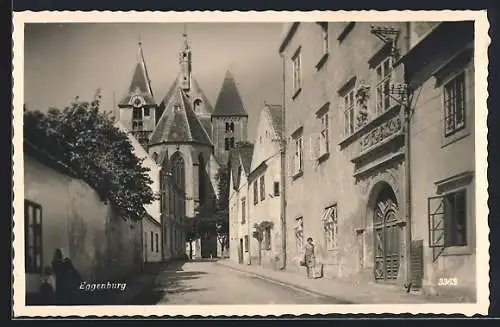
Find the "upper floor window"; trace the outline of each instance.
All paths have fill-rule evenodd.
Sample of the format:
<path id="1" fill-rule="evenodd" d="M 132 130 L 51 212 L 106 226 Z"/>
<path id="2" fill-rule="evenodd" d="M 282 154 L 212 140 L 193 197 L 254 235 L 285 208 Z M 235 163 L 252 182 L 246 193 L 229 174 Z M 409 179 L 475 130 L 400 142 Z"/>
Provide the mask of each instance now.
<path id="1" fill-rule="evenodd" d="M 326 112 L 322 114 L 320 118 L 321 122 L 320 143 L 320 149 L 319 147 L 320 153 L 318 154 L 323 155 L 329 152 L 329 125 L 328 121 L 329 117 L 328 112 Z"/>
<path id="2" fill-rule="evenodd" d="M 302 80 L 301 79 L 301 49 L 299 48 L 293 56 L 292 58 L 293 68 L 293 92 L 294 96 L 300 91 L 302 86 L 301 85 Z"/>
<path id="3" fill-rule="evenodd" d="M 446 84 L 443 91 L 444 95 L 444 124 L 445 136 L 451 135 L 465 128 L 466 123 L 465 118 L 465 74 L 462 72 Z"/>
<path id="4" fill-rule="evenodd" d="M 253 195 L 254 205 L 258 203 L 258 188 L 257 181 L 254 181 L 253 184 Z"/>
<path id="5" fill-rule="evenodd" d="M 294 136 L 293 139 L 294 152 L 292 160 L 292 175 L 296 175 L 303 172 L 303 137 L 302 133 L 299 134 Z"/>
<path id="6" fill-rule="evenodd" d="M 382 113 L 389 109 L 392 103 L 390 96 L 390 86 L 392 78 L 392 74 L 393 70 L 392 65 L 392 57 L 388 55 L 376 68 L 376 78 L 377 82 L 376 87 L 376 113 L 377 115 Z"/>
<path id="7" fill-rule="evenodd" d="M 25 200 L 24 208 L 25 222 L 25 269 L 27 273 L 41 273 L 42 271 L 42 206 L 29 200 Z"/>
<path id="8" fill-rule="evenodd" d="M 274 196 L 279 196 L 280 194 L 280 183 L 278 182 L 274 182 Z"/>
<path id="9" fill-rule="evenodd" d="M 226 122 L 225 127 L 226 134 L 227 133 L 234 132 L 234 123 L 232 122 Z"/>
<path id="10" fill-rule="evenodd" d="M 344 119 L 344 136 L 346 137 L 354 133 L 355 129 L 355 109 L 354 92 L 354 88 L 349 89 L 343 96 L 342 106 Z"/>
<path id="11" fill-rule="evenodd" d="M 200 99 L 195 99 L 193 103 L 193 108 L 194 112 L 198 112 L 200 109 L 202 104 L 202 100 Z"/>
<path id="12" fill-rule="evenodd" d="M 241 215 L 241 223 L 244 224 L 246 220 L 246 198 L 243 198 L 241 201 L 242 204 L 241 205 L 242 210 Z"/>
<path id="13" fill-rule="evenodd" d="M 143 115 L 142 108 L 133 108 L 133 112 L 132 116 L 134 116 L 131 118 L 136 119 L 142 119 L 143 117 Z"/>
<path id="14" fill-rule="evenodd" d="M 323 22 L 321 23 L 320 23 L 322 30 L 322 52 L 323 54 L 327 54 L 329 51 L 329 39 L 328 28 L 328 24 L 327 22 Z"/>
<path id="15" fill-rule="evenodd" d="M 265 200 L 265 179 L 263 174 L 260 178 L 260 199 L 261 201 Z"/>
<path id="16" fill-rule="evenodd" d="M 149 117 L 150 115 L 150 108 L 148 107 L 144 107 L 144 115 L 145 117 Z"/>

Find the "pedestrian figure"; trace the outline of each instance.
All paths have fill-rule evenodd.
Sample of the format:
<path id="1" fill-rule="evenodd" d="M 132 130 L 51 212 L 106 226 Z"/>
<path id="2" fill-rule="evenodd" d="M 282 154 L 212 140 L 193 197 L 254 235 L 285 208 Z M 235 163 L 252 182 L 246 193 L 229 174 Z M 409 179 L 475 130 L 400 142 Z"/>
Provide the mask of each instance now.
<path id="1" fill-rule="evenodd" d="M 64 256 L 62 249 L 57 248 L 54 253 L 52 264 L 53 269 L 55 273 L 56 285 L 56 300 L 58 304 L 74 304 L 79 301 L 80 295 L 79 286 L 81 282 L 81 277 L 77 270 L 74 267 L 70 259 Z"/>
<path id="2" fill-rule="evenodd" d="M 307 273 L 307 278 L 312 278 L 311 274 L 313 269 L 316 265 L 316 255 L 315 246 L 313 243 L 313 238 L 309 237 L 305 246 L 305 250 L 304 259 L 305 264 Z"/>
<path id="3" fill-rule="evenodd" d="M 41 278 L 40 295 L 42 304 L 48 305 L 52 305 L 56 304 L 55 299 L 55 280 L 52 267 L 46 266 L 43 271 Z"/>

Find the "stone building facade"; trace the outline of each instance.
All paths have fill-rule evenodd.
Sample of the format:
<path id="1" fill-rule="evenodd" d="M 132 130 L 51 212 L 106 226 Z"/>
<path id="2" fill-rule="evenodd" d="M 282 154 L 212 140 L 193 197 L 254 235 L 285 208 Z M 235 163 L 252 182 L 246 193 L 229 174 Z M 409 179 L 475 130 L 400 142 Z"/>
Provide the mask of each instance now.
<path id="1" fill-rule="evenodd" d="M 426 288 L 434 285 L 436 276 L 449 271 L 446 265 L 474 269 L 474 256 L 464 257 L 450 256 L 435 264 L 429 256 L 427 201 L 432 183 L 463 170 L 473 169 L 473 158 L 467 161 L 465 153 L 471 152 L 472 136 L 445 148 L 438 145 L 443 141 L 436 123 L 436 133 L 423 135 L 412 134 L 409 140 L 417 145 L 410 148 L 411 168 L 411 211 L 407 210 L 405 167 L 405 100 L 398 92 L 407 82 L 408 70 L 402 62 L 410 47 L 412 24 L 404 22 L 336 22 L 322 23 L 290 23 L 285 26 L 285 34 L 279 50 L 285 61 L 285 92 L 287 155 L 287 245 L 288 269 L 298 269 L 305 238 L 312 237 L 316 244 L 320 260 L 324 265 L 325 277 L 350 278 L 404 286 L 411 280 L 413 286 Z M 420 106 L 427 109 L 416 109 L 411 121 L 411 128 L 426 123 L 428 116 L 441 114 L 444 109 L 440 106 L 442 89 L 424 79 Z M 415 63 L 443 62 L 439 56 L 450 58 L 458 50 L 459 45 L 439 54 L 428 51 L 424 60 L 420 56 Z M 444 37 L 441 40 L 443 49 L 457 40 Z M 421 68 L 414 68 L 414 75 L 422 78 Z M 462 276 L 465 284 L 470 284 L 471 277 Z M 449 163 L 459 156 L 461 164 Z M 408 225 L 411 225 L 412 238 L 410 243 Z M 407 216 L 413 219 L 408 224 Z"/>
<path id="2" fill-rule="evenodd" d="M 229 222 L 230 260 L 236 263 L 243 264 L 251 264 L 250 245 L 255 240 L 252 240 L 252 231 L 251 220 L 249 216 L 250 198 L 248 184 L 248 178 L 251 167 L 251 162 L 254 148 L 253 144 L 248 143 L 239 145 L 231 151 L 228 166 L 230 170 L 229 211 Z"/>
<path id="3" fill-rule="evenodd" d="M 250 172 L 248 178 L 248 204 L 249 208 L 248 217 L 248 222 L 251 229 L 250 254 L 252 264 L 260 265 L 274 269 L 279 269 L 282 249 L 281 237 L 282 233 L 281 216 L 280 180 L 281 176 L 281 165 L 280 146 L 282 122 L 282 109 L 281 105 L 264 104 L 259 116 L 256 132 Z"/>

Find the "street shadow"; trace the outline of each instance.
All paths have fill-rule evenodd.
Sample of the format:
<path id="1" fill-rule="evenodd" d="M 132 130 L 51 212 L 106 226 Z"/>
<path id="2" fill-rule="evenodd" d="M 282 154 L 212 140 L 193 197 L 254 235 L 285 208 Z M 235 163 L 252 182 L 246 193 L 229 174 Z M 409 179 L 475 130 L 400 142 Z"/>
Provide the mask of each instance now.
<path id="1" fill-rule="evenodd" d="M 139 296 L 135 297 L 131 304 L 136 305 L 152 305 L 160 303 L 167 303 L 169 300 L 169 295 L 189 293 L 206 291 L 208 289 L 202 288 L 196 288 L 192 286 L 191 282 L 200 278 L 208 273 L 204 271 L 186 271 L 182 268 L 187 261 L 174 261 L 167 264 L 160 265 L 159 268 L 155 272 L 154 281 L 143 290 Z"/>

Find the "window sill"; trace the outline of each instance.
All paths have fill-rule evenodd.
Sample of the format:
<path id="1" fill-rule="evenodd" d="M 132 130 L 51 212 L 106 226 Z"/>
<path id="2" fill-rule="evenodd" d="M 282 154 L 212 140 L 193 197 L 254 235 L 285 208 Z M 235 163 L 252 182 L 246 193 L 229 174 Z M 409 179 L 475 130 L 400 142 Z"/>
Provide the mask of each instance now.
<path id="1" fill-rule="evenodd" d="M 443 136 L 442 144 L 441 148 L 443 148 L 460 140 L 468 136 L 469 136 L 470 133 L 468 128 L 465 128 L 461 130 L 456 132 L 455 133 L 448 136 Z"/>
<path id="2" fill-rule="evenodd" d="M 321 163 L 325 161 L 329 158 L 330 153 L 328 152 L 326 152 L 322 154 L 317 158 L 318 163 Z"/>
<path id="3" fill-rule="evenodd" d="M 292 179 L 295 180 L 299 178 L 303 175 L 303 171 L 302 170 L 298 172 L 293 175 L 292 174 Z"/>
<path id="4" fill-rule="evenodd" d="M 329 56 L 329 53 L 327 52 L 328 53 L 324 53 L 320 60 L 318 62 L 315 66 L 317 71 L 318 71 L 323 67 L 327 60 Z"/>
<path id="5" fill-rule="evenodd" d="M 301 92 L 302 90 L 302 88 L 300 88 L 296 90 L 292 96 L 292 100 L 295 100 Z"/>
<path id="6" fill-rule="evenodd" d="M 474 252 L 471 246 L 467 245 L 463 246 L 453 246 L 445 248 L 441 255 L 444 256 L 455 256 L 468 255 L 472 255 Z"/>
<path id="7" fill-rule="evenodd" d="M 343 148 L 351 143 L 361 135 L 382 121 L 395 114 L 396 111 L 399 111 L 400 105 L 396 103 L 391 107 L 384 112 L 376 116 L 372 119 L 368 121 L 364 125 L 357 129 L 351 134 L 339 142 L 339 147 Z"/>

